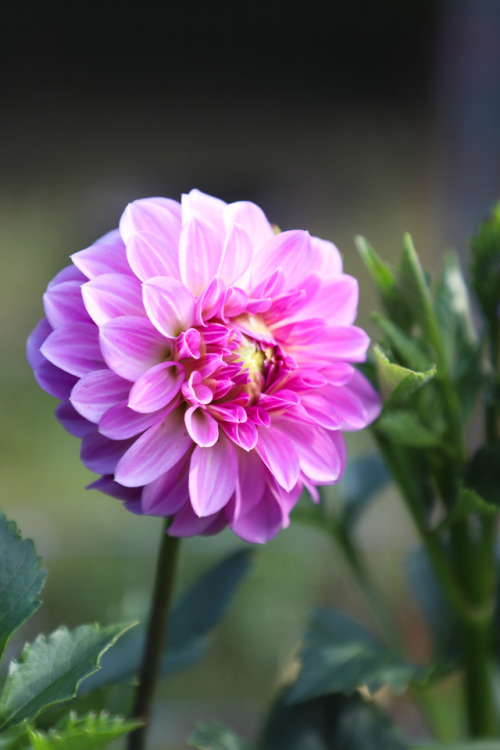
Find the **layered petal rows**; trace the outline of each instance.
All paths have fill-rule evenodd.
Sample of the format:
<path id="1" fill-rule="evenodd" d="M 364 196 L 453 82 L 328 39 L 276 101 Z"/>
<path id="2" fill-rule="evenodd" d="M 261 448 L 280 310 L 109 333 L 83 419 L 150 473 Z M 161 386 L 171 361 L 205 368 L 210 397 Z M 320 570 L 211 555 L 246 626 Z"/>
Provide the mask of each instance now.
<path id="1" fill-rule="evenodd" d="M 90 486 L 123 500 L 134 513 L 172 517 L 169 533 L 178 536 L 215 533 L 227 526 L 246 541 L 264 543 L 289 523 L 289 514 L 305 486 L 316 499 L 315 486 L 338 481 L 346 464 L 342 431 L 360 430 L 376 418 L 380 408 L 378 396 L 352 363 L 364 361 L 369 341 L 365 333 L 354 325 L 358 294 L 357 281 L 342 272 L 341 256 L 332 244 L 298 230 L 276 233 L 259 207 L 249 201 L 229 204 L 194 189 L 179 202 L 163 198 L 142 199 L 127 205 L 118 228 L 72 257 L 72 262 L 51 281 L 44 296 L 45 316 L 28 339 L 28 359 L 42 388 L 62 401 L 55 414 L 67 430 L 82 439 L 81 458 L 86 467 L 102 476 Z"/>

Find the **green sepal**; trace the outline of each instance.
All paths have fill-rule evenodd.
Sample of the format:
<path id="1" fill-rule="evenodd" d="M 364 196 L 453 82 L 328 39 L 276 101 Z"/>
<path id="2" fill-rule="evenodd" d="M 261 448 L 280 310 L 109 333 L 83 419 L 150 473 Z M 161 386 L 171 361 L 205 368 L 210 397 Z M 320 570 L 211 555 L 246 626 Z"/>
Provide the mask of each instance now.
<path id="1" fill-rule="evenodd" d="M 437 371 L 435 367 L 423 372 L 417 372 L 390 361 L 377 345 L 374 349 L 381 393 L 385 401 L 384 406 L 385 409 L 405 404 L 412 395 L 435 377 Z"/>
<path id="2" fill-rule="evenodd" d="M 22 539 L 14 522 L 8 522 L 4 514 L 0 511 L 0 659 L 11 636 L 40 606 L 38 596 L 44 584 L 47 573 L 39 567 L 40 559 L 36 554 L 32 540 L 28 539 Z"/>
<path id="3" fill-rule="evenodd" d="M 91 713 L 84 717 L 79 717 L 72 712 L 57 726 L 46 733 L 35 729 L 28 729 L 28 735 L 30 742 L 29 750 L 101 750 L 107 746 L 116 739 L 140 727 L 142 722 L 126 720 L 121 717 L 112 717 L 104 712 L 100 714 Z"/>

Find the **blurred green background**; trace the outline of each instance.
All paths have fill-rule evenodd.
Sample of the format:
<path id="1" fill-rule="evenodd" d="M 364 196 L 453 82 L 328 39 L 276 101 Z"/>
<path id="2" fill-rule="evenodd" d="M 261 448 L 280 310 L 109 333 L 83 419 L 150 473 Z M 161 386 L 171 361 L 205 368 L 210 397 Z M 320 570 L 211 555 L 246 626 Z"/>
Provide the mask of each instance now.
<path id="1" fill-rule="evenodd" d="M 373 331 L 368 315 L 377 302 L 353 246 L 353 235 L 363 233 L 386 258 L 396 257 L 403 231 L 411 232 L 425 265 L 436 270 L 442 249 L 453 244 L 463 255 L 473 225 L 500 194 L 500 10 L 495 1 L 331 2 L 328 15 L 316 3 L 164 4 L 131 2 L 76 5 L 19 3 L 2 11 L 0 151 L 0 345 L 2 361 L 0 372 L 0 507 L 35 543 L 49 572 L 42 608 L 21 636 L 96 620 L 106 623 L 143 617 L 147 606 L 161 521 L 131 516 L 117 501 L 83 488 L 94 478 L 78 462 L 79 441 L 67 435 L 51 415 L 57 403 L 37 387 L 24 357 L 25 339 L 42 313 L 41 298 L 46 284 L 68 260 L 68 256 L 115 226 L 127 201 L 151 195 L 175 197 L 195 186 L 227 200 L 251 199 L 263 207 L 269 219 L 284 229 L 302 227 L 339 245 L 346 271 L 360 278 L 359 324 Z M 198 720 L 225 720 L 251 739 L 267 701 L 292 668 L 298 639 L 312 605 L 329 604 L 371 620 L 336 550 L 316 532 L 296 524 L 256 552 L 254 572 L 240 590 L 205 662 L 170 680 L 161 689 L 152 747 L 181 747 Z M 414 544 L 413 531 L 393 491 L 385 491 L 361 521 L 358 538 L 407 635 L 408 649 L 418 659 L 426 653 L 426 631 L 409 598 L 401 562 Z M 178 588 L 182 588 L 226 552 L 244 544 L 226 532 L 215 538 L 187 540 L 182 546 Z M 368 435 L 349 436 L 350 457 L 373 450 Z M 402 701 L 395 709 L 417 733 L 421 722 Z"/>

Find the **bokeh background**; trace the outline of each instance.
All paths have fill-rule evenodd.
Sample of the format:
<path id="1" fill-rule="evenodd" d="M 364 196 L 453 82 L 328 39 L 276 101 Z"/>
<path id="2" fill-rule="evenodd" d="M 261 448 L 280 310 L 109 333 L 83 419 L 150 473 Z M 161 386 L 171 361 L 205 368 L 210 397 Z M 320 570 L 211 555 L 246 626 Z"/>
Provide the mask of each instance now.
<path id="1" fill-rule="evenodd" d="M 43 607 L 22 635 L 95 620 L 106 623 L 143 617 L 147 604 L 160 525 L 156 519 L 137 519 L 123 510 L 119 502 L 83 489 L 93 478 L 79 463 L 78 444 L 51 417 L 56 402 L 38 389 L 24 358 L 24 340 L 42 313 L 41 296 L 49 279 L 67 262 L 67 257 L 113 227 L 128 201 L 152 195 L 175 197 L 194 186 L 227 200 L 253 199 L 281 229 L 303 228 L 335 242 L 343 253 L 346 271 L 359 277 L 361 287 L 360 324 L 372 330 L 368 315 L 377 302 L 353 245 L 354 234 L 363 233 L 386 258 L 396 258 L 403 231 L 411 231 L 426 266 L 436 271 L 443 248 L 454 247 L 466 258 L 467 237 L 480 217 L 500 195 L 500 4 L 495 0 L 337 0 L 330 2 L 137 2 L 37 3 L 21 0 L 0 10 L 0 426 L 0 508 L 34 539 L 49 573 Z M 182 747 L 196 722 L 210 718 L 229 722 L 251 739 L 265 705 L 287 673 L 311 605 L 332 604 L 369 621 L 369 616 L 337 552 L 313 530 L 295 525 L 256 553 L 254 571 L 235 599 L 227 620 L 215 635 L 208 660 L 164 685 L 152 739 L 154 747 Z M 381 586 L 406 630 L 409 650 L 416 658 L 425 656 L 426 632 L 410 601 L 401 561 L 414 544 L 411 527 L 391 490 L 364 517 L 358 535 Z M 189 540 L 182 547 L 179 590 L 226 552 L 243 544 L 226 533 L 216 538 Z M 352 456 L 373 450 L 368 436 L 355 436 L 348 442 Z M 420 732 L 419 719 L 403 701 L 395 706 L 408 726 Z"/>

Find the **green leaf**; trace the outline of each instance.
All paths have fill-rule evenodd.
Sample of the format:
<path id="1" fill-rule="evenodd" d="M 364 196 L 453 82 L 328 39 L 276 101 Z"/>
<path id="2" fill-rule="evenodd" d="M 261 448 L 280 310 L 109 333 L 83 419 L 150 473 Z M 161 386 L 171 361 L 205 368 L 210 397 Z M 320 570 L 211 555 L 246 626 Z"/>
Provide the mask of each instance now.
<path id="1" fill-rule="evenodd" d="M 500 750 L 500 740 L 496 740 L 487 740 L 469 741 L 449 743 L 437 743 L 433 742 L 425 743 L 413 743 L 408 746 L 408 750 Z"/>
<path id="2" fill-rule="evenodd" d="M 291 688 L 288 697 L 289 701 L 295 703 L 331 693 L 340 692 L 350 694 L 361 686 L 365 686 L 371 691 L 377 690 L 382 684 L 397 692 L 401 692 L 411 682 L 421 682 L 425 680 L 428 670 L 403 660 L 383 645 L 361 624 L 340 612 L 317 610 L 313 615 L 306 633 L 301 658 L 302 666 L 297 680 Z"/>
<path id="3" fill-rule="evenodd" d="M 49 636 L 38 636 L 34 642 L 25 646 L 19 660 L 11 662 L 7 679 L 0 700 L 0 731 L 34 718 L 44 709 L 54 704 L 73 698 L 81 681 L 98 670 L 101 656 L 131 625 L 115 625 L 102 628 L 97 625 L 84 625 L 70 631 L 63 626 Z"/>
<path id="4" fill-rule="evenodd" d="M 385 402 L 384 407 L 388 408 L 400 405 L 405 404 L 412 395 L 435 377 L 436 371 L 435 367 L 423 372 L 417 372 L 391 362 L 377 345 L 374 349 L 381 392 Z"/>
<path id="5" fill-rule="evenodd" d="M 106 747 L 114 740 L 132 731 L 141 725 L 138 721 L 126 721 L 120 717 L 111 717 L 105 713 L 97 715 L 93 713 L 79 719 L 72 711 L 65 720 L 47 733 L 36 730 L 29 730 L 29 737 L 31 741 L 30 750 L 101 750 Z"/>
<path id="6" fill-rule="evenodd" d="M 416 414 L 408 410 L 398 409 L 400 410 L 384 412 L 378 420 L 373 429 L 396 444 L 412 447 L 421 447 L 421 448 L 442 446 L 442 438 L 440 434 L 436 434 L 423 424 Z"/>
<path id="7" fill-rule="evenodd" d="M 416 341 L 410 337 L 408 333 L 404 331 L 387 318 L 379 313 L 373 312 L 372 318 L 382 331 L 385 336 L 390 347 L 406 366 L 416 371 L 424 371 L 428 369 L 432 363 L 427 355 Z"/>
<path id="8" fill-rule="evenodd" d="M 477 335 L 474 327 L 468 291 L 461 271 L 457 255 L 451 252 L 445 259 L 444 270 L 436 292 L 435 307 L 436 315 L 449 367 L 454 370 L 458 365 L 457 361 L 460 356 L 469 355 L 477 346 Z M 477 369 L 477 360 L 474 361 Z"/>
<path id="9" fill-rule="evenodd" d="M 491 516 L 498 514 L 500 510 L 498 506 L 486 502 L 475 490 L 462 486 L 459 491 L 456 504 L 439 528 L 447 528 L 452 524 L 467 519 L 470 515 Z"/>
<path id="10" fill-rule="evenodd" d="M 363 237 L 359 236 L 355 238 L 355 243 L 362 259 L 372 279 L 379 294 L 382 303 L 390 318 L 404 329 L 408 328 L 410 321 L 408 313 L 408 309 L 404 299 L 397 289 L 396 279 L 393 271 L 390 266 L 382 261 L 375 251 Z"/>
<path id="11" fill-rule="evenodd" d="M 233 731 L 221 725 L 215 724 L 204 724 L 199 726 L 189 739 L 189 745 L 200 750 L 250 750 L 248 745 L 243 742 Z"/>
<path id="12" fill-rule="evenodd" d="M 402 259 L 398 268 L 397 277 L 397 288 L 402 297 L 406 302 L 415 320 L 420 326 L 429 339 L 430 344 L 434 347 L 438 333 L 431 294 L 410 235 L 405 234 L 403 240 L 403 250 Z"/>
<path id="13" fill-rule="evenodd" d="M 22 539 L 17 530 L 15 523 L 8 522 L 4 514 L 0 512 L 0 659 L 3 654 L 6 646 L 11 636 L 40 606 L 40 602 L 37 597 L 42 589 L 46 576 L 46 571 L 39 568 L 40 558 L 36 555 L 32 541 L 28 539 Z"/>
<path id="14" fill-rule="evenodd" d="M 239 586 L 251 570 L 252 549 L 241 549 L 229 555 L 198 579 L 174 605 L 169 620 L 161 669 L 164 677 L 199 660 L 206 651 L 208 634 L 224 616 Z M 126 635 L 102 660 L 102 669 L 83 684 L 79 692 L 81 696 L 104 685 L 132 679 L 138 670 L 141 662 L 145 632 L 145 627 L 140 627 Z"/>
<path id="15" fill-rule="evenodd" d="M 494 325 L 498 314 L 498 306 L 500 302 L 500 201 L 492 211 L 490 216 L 481 223 L 476 234 L 472 237 L 470 242 L 472 259 L 471 266 L 471 282 L 483 312 L 487 320 Z"/>
<path id="16" fill-rule="evenodd" d="M 486 502 L 500 508 L 500 442 L 497 442 L 490 446 L 484 446 L 476 452 L 469 462 L 466 468 L 464 480 L 465 485 L 474 490 Z"/>
<path id="17" fill-rule="evenodd" d="M 341 491 L 341 519 L 346 526 L 352 528 L 363 512 L 379 490 L 390 481 L 390 476 L 386 465 L 382 458 L 376 454 L 363 456 L 348 464 L 340 487 Z"/>
<path id="18" fill-rule="evenodd" d="M 404 746 L 387 719 L 376 707 L 373 703 L 366 703 L 358 694 L 348 697 L 340 695 L 329 695 L 291 706 L 286 692 L 273 707 L 262 734 L 262 738 L 258 745 L 259 750 L 404 750 Z"/>
<path id="19" fill-rule="evenodd" d="M 29 750 L 28 726 L 23 722 L 21 726 L 14 727 L 0 734 L 0 750 Z"/>

